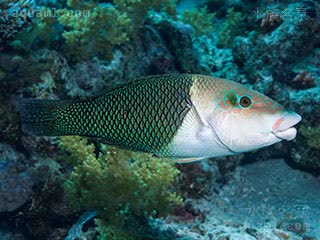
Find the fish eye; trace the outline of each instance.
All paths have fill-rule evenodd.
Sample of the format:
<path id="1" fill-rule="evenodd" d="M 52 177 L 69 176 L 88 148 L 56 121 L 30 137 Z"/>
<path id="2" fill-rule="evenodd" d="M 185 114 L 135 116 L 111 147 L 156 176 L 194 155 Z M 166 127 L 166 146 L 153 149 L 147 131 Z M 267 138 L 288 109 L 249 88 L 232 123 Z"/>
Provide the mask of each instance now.
<path id="1" fill-rule="evenodd" d="M 242 96 L 240 99 L 239 104 L 240 102 L 241 107 L 246 108 L 250 107 L 252 103 L 251 99 L 247 96 Z"/>

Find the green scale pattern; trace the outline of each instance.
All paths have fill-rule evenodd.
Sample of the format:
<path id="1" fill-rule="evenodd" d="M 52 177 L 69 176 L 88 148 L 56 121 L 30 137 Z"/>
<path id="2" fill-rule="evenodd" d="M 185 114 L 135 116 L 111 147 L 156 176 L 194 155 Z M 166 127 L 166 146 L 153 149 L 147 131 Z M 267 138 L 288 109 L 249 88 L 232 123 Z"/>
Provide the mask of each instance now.
<path id="1" fill-rule="evenodd" d="M 193 83 L 191 75 L 180 75 L 171 75 L 151 76 L 140 79 L 134 82 L 114 89 L 99 97 L 85 101 L 66 104 L 64 107 L 56 109 L 54 115 L 58 121 L 55 121 L 55 128 L 59 135 L 78 135 L 98 137 L 104 138 L 112 144 L 135 150 L 150 152 L 164 156 L 170 154 L 169 144 L 175 135 L 184 118 L 191 107 L 190 100 L 190 89 Z"/>

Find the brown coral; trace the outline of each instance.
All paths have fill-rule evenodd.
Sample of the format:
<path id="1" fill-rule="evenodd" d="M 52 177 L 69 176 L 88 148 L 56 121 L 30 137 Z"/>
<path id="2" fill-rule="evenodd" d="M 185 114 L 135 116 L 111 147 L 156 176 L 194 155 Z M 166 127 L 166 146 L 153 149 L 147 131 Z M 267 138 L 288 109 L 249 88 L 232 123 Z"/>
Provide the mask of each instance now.
<path id="1" fill-rule="evenodd" d="M 302 70 L 292 81 L 292 86 L 299 89 L 303 89 L 310 88 L 315 86 L 315 77 L 311 74 L 304 70 Z"/>

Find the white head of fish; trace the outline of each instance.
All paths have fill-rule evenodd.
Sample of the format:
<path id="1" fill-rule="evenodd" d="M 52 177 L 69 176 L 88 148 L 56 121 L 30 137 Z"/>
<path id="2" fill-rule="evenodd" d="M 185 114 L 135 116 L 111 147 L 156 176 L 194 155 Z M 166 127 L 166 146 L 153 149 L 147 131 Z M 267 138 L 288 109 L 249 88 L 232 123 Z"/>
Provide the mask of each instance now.
<path id="1" fill-rule="evenodd" d="M 211 157 L 231 155 L 238 153 L 250 151 L 271 145 L 282 140 L 291 140 L 295 138 L 297 131 L 293 126 L 299 122 L 302 118 L 296 113 L 285 110 L 283 106 L 266 96 L 238 83 L 222 79 L 213 78 L 196 80 L 191 89 L 191 95 L 192 107 L 186 116 L 173 141 L 170 146 L 172 156 L 182 158 L 183 162 L 187 162 Z"/>
<path id="2" fill-rule="evenodd" d="M 207 116 L 206 121 L 214 133 L 221 144 L 231 152 L 236 153 L 249 151 L 274 144 L 283 140 L 291 141 L 296 137 L 297 131 L 293 126 L 297 124 L 301 120 L 301 116 L 294 112 L 285 110 L 283 106 L 266 96 L 248 88 L 245 86 L 231 82 L 231 87 L 227 90 L 222 92 L 222 94 L 215 96 L 215 109 L 210 116 Z"/>
<path id="3" fill-rule="evenodd" d="M 284 110 L 273 114 L 260 114 L 244 117 L 240 115 L 230 114 L 220 119 L 216 116 L 214 119 L 208 121 L 208 123 L 217 136 L 222 145 L 234 153 L 238 153 L 245 152 L 261 148 L 285 140 L 289 141 L 294 139 L 296 137 L 297 131 L 293 126 L 301 120 L 301 116 L 293 112 Z"/>

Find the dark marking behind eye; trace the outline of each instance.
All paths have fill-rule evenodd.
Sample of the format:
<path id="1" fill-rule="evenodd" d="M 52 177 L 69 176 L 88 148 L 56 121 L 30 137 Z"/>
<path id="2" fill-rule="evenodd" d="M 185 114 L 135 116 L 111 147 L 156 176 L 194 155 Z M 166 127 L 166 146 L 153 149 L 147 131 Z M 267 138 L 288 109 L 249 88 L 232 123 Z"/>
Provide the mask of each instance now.
<path id="1" fill-rule="evenodd" d="M 237 97 L 233 94 L 229 94 L 228 97 L 228 99 L 231 104 L 231 105 L 236 106 L 237 104 Z"/>

